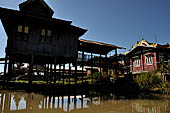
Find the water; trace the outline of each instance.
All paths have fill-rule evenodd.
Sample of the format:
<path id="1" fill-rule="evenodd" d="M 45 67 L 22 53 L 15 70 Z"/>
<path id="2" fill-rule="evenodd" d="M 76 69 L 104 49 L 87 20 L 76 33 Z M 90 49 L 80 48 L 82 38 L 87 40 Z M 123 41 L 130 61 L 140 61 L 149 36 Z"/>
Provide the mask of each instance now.
<path id="1" fill-rule="evenodd" d="M 108 96 L 92 96 L 88 97 L 87 95 L 65 96 L 47 96 L 39 94 L 22 92 L 20 91 L 2 91 L 1 89 L 0 94 L 0 113 L 170 113 L 170 100 L 168 99 L 124 99 L 126 98 L 119 99 L 115 96 L 113 94 Z"/>

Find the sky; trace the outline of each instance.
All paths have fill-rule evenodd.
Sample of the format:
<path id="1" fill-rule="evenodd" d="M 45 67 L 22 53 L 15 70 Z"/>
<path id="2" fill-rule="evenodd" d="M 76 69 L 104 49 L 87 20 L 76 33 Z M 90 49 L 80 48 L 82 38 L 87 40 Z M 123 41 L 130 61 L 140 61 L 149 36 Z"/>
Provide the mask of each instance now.
<path id="1" fill-rule="evenodd" d="M 137 41 L 141 41 L 142 37 L 148 41 L 155 43 L 155 35 L 157 38 L 157 43 L 163 44 L 170 43 L 170 0 L 44 0 L 55 12 L 52 18 L 56 18 L 65 20 L 72 21 L 72 25 L 78 26 L 88 30 L 81 38 L 84 39 L 102 42 L 111 44 L 124 47 L 127 49 L 119 51 L 120 54 L 130 49 L 132 45 L 134 45 Z M 0 7 L 12 9 L 19 10 L 18 4 L 19 4 L 26 0 L 0 0 Z M 5 50 L 7 37 L 0 21 L 0 58 L 5 57 Z"/>

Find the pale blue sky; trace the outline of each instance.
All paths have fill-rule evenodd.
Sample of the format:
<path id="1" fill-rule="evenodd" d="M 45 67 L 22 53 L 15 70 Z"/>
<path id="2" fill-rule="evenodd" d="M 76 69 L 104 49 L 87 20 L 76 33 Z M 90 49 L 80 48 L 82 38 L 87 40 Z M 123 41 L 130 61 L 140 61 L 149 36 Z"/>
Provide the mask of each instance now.
<path id="1" fill-rule="evenodd" d="M 142 37 L 143 37 L 150 42 L 155 42 L 155 33 L 160 44 L 170 43 L 170 0 L 45 0 L 54 11 L 55 13 L 53 17 L 56 18 L 73 21 L 73 25 L 75 25 L 89 30 L 82 38 L 85 39 L 103 42 L 125 47 L 125 48 L 130 49 L 131 45 L 135 44 L 137 40 L 140 41 Z M 3 7 L 18 10 L 18 4 L 26 0 L 0 0 L 0 7 Z M 4 57 L 4 53 L 6 44 L 6 35 L 2 26 L 0 22 L 0 57 Z M 124 52 L 123 50 L 118 52 Z"/>

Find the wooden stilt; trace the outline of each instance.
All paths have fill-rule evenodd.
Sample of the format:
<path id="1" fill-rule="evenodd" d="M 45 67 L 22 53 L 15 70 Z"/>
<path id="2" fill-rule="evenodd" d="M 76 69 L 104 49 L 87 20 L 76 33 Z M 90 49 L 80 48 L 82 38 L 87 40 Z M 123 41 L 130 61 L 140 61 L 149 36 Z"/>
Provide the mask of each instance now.
<path id="1" fill-rule="evenodd" d="M 71 70 L 71 63 L 69 61 L 69 84 L 70 86 L 70 82 Z"/>
<path id="2" fill-rule="evenodd" d="M 84 50 L 82 53 L 82 84 L 84 81 Z"/>
<path id="3" fill-rule="evenodd" d="M 75 85 L 77 85 L 77 61 L 75 61 Z"/>
<path id="4" fill-rule="evenodd" d="M 77 99 L 75 94 L 74 96 L 74 110 L 76 110 L 77 103 Z"/>
<path id="5" fill-rule="evenodd" d="M 92 60 L 93 53 L 91 53 L 91 77 L 93 73 L 93 58 Z M 93 77 L 92 80 L 93 82 Z"/>
<path id="6" fill-rule="evenodd" d="M 59 109 L 60 105 L 60 97 L 58 95 L 58 99 L 57 103 L 58 101 L 57 106 L 58 104 L 57 108 Z"/>
<path id="7" fill-rule="evenodd" d="M 31 59 L 29 71 L 29 88 L 33 87 L 32 86 L 32 82 L 33 70 L 34 57 L 32 54 Z"/>
<path id="8" fill-rule="evenodd" d="M 62 111 L 64 108 L 64 96 L 62 96 L 62 101 L 61 99 L 62 103 L 61 102 L 62 105 Z"/>
<path id="9" fill-rule="evenodd" d="M 84 99 L 83 95 L 81 95 L 82 99 L 81 100 L 81 108 L 85 107 L 83 106 L 84 104 Z"/>
<path id="10" fill-rule="evenodd" d="M 6 81 L 7 71 L 6 73 L 7 69 L 7 57 L 8 59 L 7 53 L 5 59 L 4 69 L 3 82 L 3 87 L 4 89 L 6 85 Z"/>
<path id="11" fill-rule="evenodd" d="M 63 80 L 63 84 L 64 86 L 65 76 L 65 62 L 63 65 L 63 72 L 62 76 Z"/>
<path id="12" fill-rule="evenodd" d="M 14 61 L 12 64 L 12 73 L 14 73 L 14 71 L 15 65 L 14 67 L 15 63 Z"/>
<path id="13" fill-rule="evenodd" d="M 54 63 L 54 84 L 56 84 L 56 58 L 55 56 Z"/>
<path id="14" fill-rule="evenodd" d="M 49 69 L 50 67 L 48 63 L 47 68 L 47 73 L 46 80 L 46 84 L 48 84 L 49 80 Z"/>
<path id="15" fill-rule="evenodd" d="M 53 76 L 53 72 L 52 65 L 54 64 L 50 64 L 50 72 L 49 76 L 50 80 L 49 78 L 50 82 L 51 85 L 52 82 L 52 77 L 53 79 L 52 74 Z"/>
<path id="16" fill-rule="evenodd" d="M 100 63 L 99 62 L 100 68 L 100 78 L 102 78 L 102 74 L 101 63 L 101 53 L 100 56 L 99 60 L 100 59 L 99 61 Z"/>
<path id="17" fill-rule="evenodd" d="M 60 80 L 60 82 L 62 77 L 61 70 L 61 64 L 59 64 L 59 68 Z"/>
<path id="18" fill-rule="evenodd" d="M 67 105 L 67 112 L 71 111 L 70 110 L 70 96 L 68 96 Z"/>
<path id="19" fill-rule="evenodd" d="M 48 101 L 48 108 L 46 109 L 50 109 L 51 100 L 51 96 L 50 94 Z"/>
<path id="20" fill-rule="evenodd" d="M 117 49 L 115 49 L 115 57 L 116 55 L 115 60 L 116 60 L 115 73 L 118 78 L 118 72 L 117 68 L 118 64 L 117 53 Z"/>
<path id="21" fill-rule="evenodd" d="M 55 95 L 53 95 L 52 105 L 52 109 L 56 108 L 55 107 Z"/>
<path id="22" fill-rule="evenodd" d="M 7 82 L 8 84 L 10 80 L 12 75 L 12 61 L 11 57 L 9 57 L 8 70 L 7 78 Z"/>
<path id="23" fill-rule="evenodd" d="M 46 81 L 46 76 L 47 74 L 46 73 L 46 68 L 47 70 L 46 65 L 45 63 L 44 65 L 44 81 Z"/>
<path id="24" fill-rule="evenodd" d="M 109 73 L 109 64 L 107 54 L 105 55 L 106 59 L 106 67 L 107 71 L 106 69 L 107 72 L 107 76 Z"/>

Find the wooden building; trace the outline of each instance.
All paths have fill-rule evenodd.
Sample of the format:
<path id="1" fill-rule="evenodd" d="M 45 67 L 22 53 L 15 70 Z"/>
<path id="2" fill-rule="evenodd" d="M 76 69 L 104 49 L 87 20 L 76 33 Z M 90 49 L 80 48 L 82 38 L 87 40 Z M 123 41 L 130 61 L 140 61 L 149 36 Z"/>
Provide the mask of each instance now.
<path id="1" fill-rule="evenodd" d="M 72 21 L 67 21 L 54 18 L 52 18 L 54 12 L 53 11 L 44 1 L 45 0 L 28 0 L 18 5 L 20 6 L 19 7 L 20 11 L 16 10 L 8 9 L 4 8 L 0 8 L 0 18 L 4 27 L 5 30 L 8 37 L 7 41 L 6 54 L 6 60 L 7 60 L 9 60 L 8 65 L 8 75 L 11 75 L 15 63 L 29 63 L 30 67 L 30 75 L 32 75 L 33 68 L 33 64 L 40 64 L 46 66 L 46 64 L 53 65 L 54 65 L 55 68 L 57 64 L 63 64 L 71 62 L 74 62 L 77 57 L 78 52 L 79 37 L 83 35 L 87 30 L 71 25 Z M 6 61 L 4 71 L 5 75 L 6 73 L 7 65 L 7 61 Z"/>
<path id="2" fill-rule="evenodd" d="M 91 71 L 94 66 L 100 68 L 100 72 L 102 76 L 101 70 L 105 68 L 117 68 L 109 59 L 107 55 L 110 51 L 115 50 L 115 54 L 117 55 L 117 49 L 124 49 L 121 47 L 109 44 L 93 41 L 78 39 L 88 30 L 71 25 L 72 22 L 59 19 L 53 18 L 54 11 L 42 0 L 27 0 L 19 5 L 19 11 L 17 10 L 8 9 L 4 8 L 0 8 L 0 17 L 8 38 L 7 41 L 6 54 L 4 70 L 4 83 L 9 82 L 14 75 L 15 69 L 14 64 L 19 64 L 25 63 L 29 64 L 29 71 L 24 74 L 29 76 L 29 83 L 31 84 L 33 79 L 34 71 L 41 71 L 43 73 L 44 77 L 48 84 L 51 79 L 55 84 L 57 77 L 62 79 L 62 84 L 64 84 L 67 77 L 70 85 L 70 80 L 72 77 L 77 85 L 77 74 L 81 74 L 79 70 L 77 70 L 77 65 L 82 67 L 81 75 L 83 83 L 84 66 L 91 66 Z M 85 52 L 91 55 L 91 59 L 86 62 L 85 57 Z M 83 53 L 81 58 L 77 57 L 79 52 Z M 92 58 L 93 54 L 98 54 L 98 57 Z M 39 70 L 38 70 L 36 65 L 40 66 Z M 71 70 L 73 66 L 75 70 Z M 105 55 L 105 58 L 101 57 Z M 67 69 L 65 68 L 67 63 Z"/>
<path id="3" fill-rule="evenodd" d="M 161 67 L 162 65 L 167 66 L 170 61 L 170 45 L 168 43 L 164 45 L 159 44 L 155 43 L 150 43 L 142 38 L 141 42 L 139 42 L 137 41 L 135 45 L 128 51 L 124 54 L 129 57 L 130 61 L 131 72 L 134 73 L 136 73 L 150 71 L 161 69 Z"/>
<path id="4" fill-rule="evenodd" d="M 118 46 L 110 44 L 94 41 L 87 40 L 81 39 L 78 41 L 80 42 L 78 50 L 79 50 L 80 54 L 78 56 L 78 60 L 77 62 L 79 65 L 86 66 L 91 70 L 90 74 L 92 74 L 94 69 L 95 71 L 97 67 L 98 71 L 99 69 L 100 75 L 101 76 L 102 76 L 104 72 L 108 73 L 108 70 L 113 70 L 116 75 L 117 71 L 117 66 L 118 62 L 117 55 L 118 54 L 117 51 L 119 49 L 125 49 L 125 48 Z M 112 51 L 114 51 L 116 57 L 113 59 L 107 55 Z"/>

